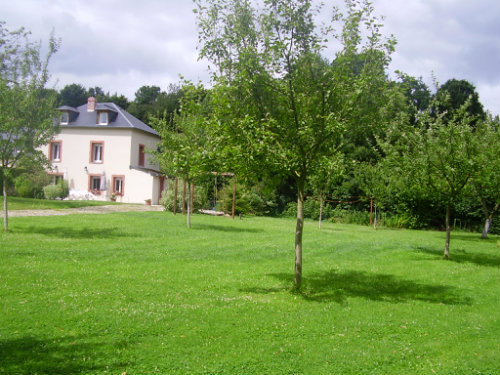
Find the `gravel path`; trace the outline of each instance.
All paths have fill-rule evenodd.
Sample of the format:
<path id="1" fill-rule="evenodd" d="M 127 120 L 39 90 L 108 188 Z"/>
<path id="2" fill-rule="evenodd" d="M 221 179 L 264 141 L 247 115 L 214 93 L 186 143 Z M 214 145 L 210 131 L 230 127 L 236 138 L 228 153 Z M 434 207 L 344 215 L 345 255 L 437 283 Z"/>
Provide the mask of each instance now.
<path id="1" fill-rule="evenodd" d="M 38 210 L 8 210 L 8 217 L 36 216 L 58 216 L 76 214 L 104 214 L 112 212 L 146 211 L 163 211 L 163 207 L 154 205 L 148 206 L 149 205 L 131 204 L 122 204 L 118 205 L 92 206 L 77 208 L 71 208 L 55 210 L 54 209 Z M 3 216 L 3 211 L 1 211 L 1 212 Z"/>

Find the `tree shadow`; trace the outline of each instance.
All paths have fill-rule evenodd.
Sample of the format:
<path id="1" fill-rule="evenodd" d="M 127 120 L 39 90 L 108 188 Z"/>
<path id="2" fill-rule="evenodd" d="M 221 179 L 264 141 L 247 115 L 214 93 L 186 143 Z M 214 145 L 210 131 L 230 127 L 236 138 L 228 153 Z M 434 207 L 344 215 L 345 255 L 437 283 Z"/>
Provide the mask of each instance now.
<path id="1" fill-rule="evenodd" d="M 450 249 L 450 257 L 448 260 L 453 262 L 460 263 L 470 263 L 482 266 L 493 267 L 500 267 L 500 254 L 487 254 L 474 252 L 474 253 L 461 249 Z M 442 249 L 439 249 L 419 246 L 414 248 L 415 252 L 431 255 L 437 259 L 442 259 L 444 252 Z"/>
<path id="2" fill-rule="evenodd" d="M 119 363 L 110 356 L 103 353 L 104 346 L 109 346 L 103 342 L 95 344 L 95 340 L 89 340 L 84 337 L 68 337 L 45 339 L 27 337 L 12 339 L 0 340 L 0 374 L 13 374 L 17 373 L 30 374 L 73 374 L 108 371 L 118 373 L 124 372 L 131 363 Z M 118 344 L 117 349 L 124 348 L 123 344 Z"/>
<path id="3" fill-rule="evenodd" d="M 74 228 L 66 226 L 53 227 L 33 226 L 23 228 L 14 228 L 13 233 L 40 234 L 50 237 L 76 239 L 106 239 L 130 237 L 138 237 L 138 235 L 115 228 L 100 228 L 92 227 Z"/>
<path id="4" fill-rule="evenodd" d="M 341 304 L 346 302 L 347 297 L 359 297 L 374 301 L 382 301 L 394 303 L 403 303 L 411 300 L 443 304 L 471 304 L 470 298 L 461 296 L 456 287 L 441 285 L 424 284 L 386 274 L 375 274 L 362 271 L 328 271 L 309 275 L 303 279 L 301 291 L 292 291 L 306 300 L 317 302 L 335 302 Z M 283 288 L 250 288 L 243 291 L 252 293 L 263 294 L 274 293 L 279 291 L 288 290 L 293 283 L 293 275 L 287 273 L 269 274 L 283 282 Z"/>
<path id="5" fill-rule="evenodd" d="M 191 229 L 198 230 L 211 230 L 227 232 L 244 232 L 255 233 L 264 232 L 264 230 L 255 228 L 236 227 L 224 225 L 204 224 L 200 223 L 200 224 L 197 223 L 193 225 Z"/>

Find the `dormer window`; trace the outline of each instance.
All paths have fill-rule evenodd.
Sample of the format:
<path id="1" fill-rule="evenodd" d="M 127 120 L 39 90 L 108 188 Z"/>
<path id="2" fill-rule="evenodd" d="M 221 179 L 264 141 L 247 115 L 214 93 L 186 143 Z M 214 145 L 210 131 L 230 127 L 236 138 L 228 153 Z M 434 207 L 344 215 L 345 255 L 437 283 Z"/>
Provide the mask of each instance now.
<path id="1" fill-rule="evenodd" d="M 69 122 L 69 113 L 67 111 L 63 111 L 62 113 L 61 111 L 60 124 L 63 125 L 67 125 Z"/>
<path id="2" fill-rule="evenodd" d="M 103 112 L 98 112 L 98 124 L 101 125 L 108 125 L 109 121 L 109 119 L 108 112 L 101 111 Z"/>

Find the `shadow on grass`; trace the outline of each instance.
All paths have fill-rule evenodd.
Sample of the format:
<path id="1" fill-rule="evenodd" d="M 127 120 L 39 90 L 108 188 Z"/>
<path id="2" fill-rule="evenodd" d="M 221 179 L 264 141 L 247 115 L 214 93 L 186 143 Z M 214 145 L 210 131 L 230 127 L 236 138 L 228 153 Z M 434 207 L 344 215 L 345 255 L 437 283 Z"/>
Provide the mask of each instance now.
<path id="1" fill-rule="evenodd" d="M 460 249 L 452 249 L 450 246 L 450 257 L 448 260 L 453 262 L 460 263 L 470 263 L 482 266 L 495 267 L 500 267 L 500 255 L 489 254 L 468 252 L 464 250 Z M 443 249 L 439 249 L 426 247 L 416 247 L 415 250 L 416 252 L 421 253 L 428 254 L 436 257 L 436 259 L 442 259 L 444 253 Z"/>
<path id="2" fill-rule="evenodd" d="M 200 224 L 197 223 L 192 225 L 191 230 L 212 230 L 226 232 L 244 232 L 255 233 L 264 232 L 264 230 L 255 228 L 236 227 L 224 225 L 204 224 L 200 223 Z"/>
<path id="3" fill-rule="evenodd" d="M 0 374 L 74 374 L 94 372 L 102 373 L 106 370 L 113 373 L 123 373 L 129 364 L 114 362 L 113 357 L 103 353 L 103 347 L 107 344 L 88 341 L 83 337 L 67 337 L 48 339 L 42 339 L 31 337 L 25 337 L 9 340 L 0 340 Z M 117 350 L 125 346 L 117 345 Z"/>
<path id="4" fill-rule="evenodd" d="M 39 234 L 51 237 L 77 239 L 106 239 L 130 237 L 139 237 L 135 234 L 126 232 L 116 228 L 91 228 L 87 227 L 81 228 L 72 228 L 67 226 L 53 227 L 31 226 L 24 228 L 16 228 L 12 231 L 15 233 Z"/>
<path id="5" fill-rule="evenodd" d="M 295 293 L 308 301 L 344 303 L 347 297 L 359 297 L 374 301 L 384 301 L 394 303 L 403 303 L 409 301 L 420 301 L 432 303 L 452 304 L 471 304 L 470 298 L 459 296 L 457 288 L 444 285 L 421 284 L 416 282 L 385 274 L 375 274 L 359 271 L 330 271 L 309 275 L 304 278 L 301 290 Z M 246 292 L 265 294 L 286 290 L 290 290 L 290 286 L 293 285 L 293 274 L 270 274 L 284 283 L 282 288 L 251 288 L 242 290 Z"/>

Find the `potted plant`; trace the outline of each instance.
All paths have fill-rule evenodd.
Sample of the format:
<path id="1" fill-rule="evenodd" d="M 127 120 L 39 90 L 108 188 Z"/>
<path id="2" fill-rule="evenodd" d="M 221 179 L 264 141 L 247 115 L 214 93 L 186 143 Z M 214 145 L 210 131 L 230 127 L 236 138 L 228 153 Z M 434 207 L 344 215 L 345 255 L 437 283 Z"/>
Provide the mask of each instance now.
<path id="1" fill-rule="evenodd" d="M 110 200 L 113 202 L 117 201 L 116 200 L 116 194 L 114 193 L 112 193 L 110 197 Z"/>
<path id="2" fill-rule="evenodd" d="M 146 205 L 151 205 L 152 201 L 151 199 L 146 199 L 145 201 Z"/>

